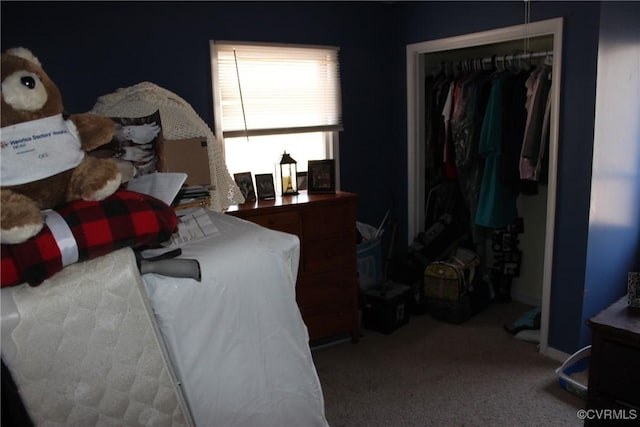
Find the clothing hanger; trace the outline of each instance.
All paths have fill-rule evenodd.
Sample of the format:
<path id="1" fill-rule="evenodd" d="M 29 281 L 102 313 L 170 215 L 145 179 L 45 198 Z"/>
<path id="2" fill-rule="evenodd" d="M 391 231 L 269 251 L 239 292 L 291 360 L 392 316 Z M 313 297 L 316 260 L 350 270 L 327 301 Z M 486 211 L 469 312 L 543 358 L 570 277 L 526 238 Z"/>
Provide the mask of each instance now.
<path id="1" fill-rule="evenodd" d="M 435 78 L 444 72 L 444 61 L 441 61 L 440 63 L 435 66 L 432 70 L 432 77 Z"/>
<path id="2" fill-rule="evenodd" d="M 527 55 L 527 53 L 523 53 L 522 56 L 522 60 L 525 66 L 521 66 L 521 70 L 526 71 L 528 71 L 532 69 L 532 60 L 533 56 L 532 52 L 528 52 L 528 59 L 525 59 L 525 55 Z"/>
<path id="3" fill-rule="evenodd" d="M 448 78 L 454 77 L 456 72 L 455 65 L 455 63 L 451 62 L 447 62 L 446 74 Z"/>
<path id="4" fill-rule="evenodd" d="M 506 54 L 502 56 L 501 71 L 503 72 L 507 70 L 507 64 L 506 59 L 507 55 Z"/>
<path id="5" fill-rule="evenodd" d="M 512 54 L 509 62 L 510 66 L 510 70 L 513 74 L 517 74 L 520 70 L 520 55 L 522 54 L 517 53 L 513 53 L 515 54 Z"/>

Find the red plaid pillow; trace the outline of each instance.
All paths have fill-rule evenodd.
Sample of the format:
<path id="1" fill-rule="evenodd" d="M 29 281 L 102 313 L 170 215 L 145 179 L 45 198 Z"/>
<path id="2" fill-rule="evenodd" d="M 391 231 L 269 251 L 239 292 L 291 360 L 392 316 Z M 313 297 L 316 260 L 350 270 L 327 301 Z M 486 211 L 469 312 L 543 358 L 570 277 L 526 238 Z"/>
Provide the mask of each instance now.
<path id="1" fill-rule="evenodd" d="M 86 201 L 74 201 L 63 205 L 55 209 L 67 223 L 77 243 L 79 261 L 92 259 L 124 247 L 136 247 L 164 242 L 177 230 L 177 218 L 172 208 L 161 201 L 150 196 L 125 190 L 120 190 L 103 201 L 96 202 Z M 24 282 L 34 286 L 41 284 L 44 280 L 63 268 L 62 255 L 51 230 L 46 224 L 39 234 L 23 243 L 14 245 L 1 244 L 1 266 L 0 271 L 1 287 L 11 286 Z"/>

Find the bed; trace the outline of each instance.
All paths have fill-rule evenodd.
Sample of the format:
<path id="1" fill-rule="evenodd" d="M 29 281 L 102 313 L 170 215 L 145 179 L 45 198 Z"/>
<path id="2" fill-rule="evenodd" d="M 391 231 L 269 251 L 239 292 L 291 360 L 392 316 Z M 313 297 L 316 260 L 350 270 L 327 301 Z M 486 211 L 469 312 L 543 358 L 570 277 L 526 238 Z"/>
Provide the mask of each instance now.
<path id="1" fill-rule="evenodd" d="M 151 274 L 140 276 L 131 249 L 122 249 L 96 259 L 69 266 L 36 288 L 23 285 L 2 289 L 2 356 L 21 392 L 28 412 L 37 425 L 122 425 L 273 426 L 326 426 L 322 392 L 308 345 L 308 335 L 295 301 L 295 285 L 299 256 L 299 242 L 296 236 L 270 230 L 225 214 L 208 212 L 216 230 L 211 236 L 183 245 L 183 257 L 199 259 L 202 270 L 202 281 Z"/>
<path id="2" fill-rule="evenodd" d="M 259 426 L 326 426 L 323 395 L 308 343 L 309 337 L 295 300 L 295 286 L 301 247 L 297 236 L 268 229 L 223 213 L 228 205 L 244 201 L 222 161 L 220 143 L 186 102 L 174 94 L 147 82 L 100 98 L 93 111 L 111 117 L 150 117 L 158 111 L 162 120 L 163 138 L 176 140 L 197 137 L 206 138 L 213 192 L 209 209 L 205 211 L 214 228 L 208 236 L 180 244 L 183 258 L 199 260 L 202 280 L 171 277 L 155 273 L 141 274 L 133 248 L 115 248 L 94 258 L 42 271 L 53 274 L 36 287 L 23 284 L 1 288 L 1 357 L 16 386 L 27 413 L 36 425 Z"/>

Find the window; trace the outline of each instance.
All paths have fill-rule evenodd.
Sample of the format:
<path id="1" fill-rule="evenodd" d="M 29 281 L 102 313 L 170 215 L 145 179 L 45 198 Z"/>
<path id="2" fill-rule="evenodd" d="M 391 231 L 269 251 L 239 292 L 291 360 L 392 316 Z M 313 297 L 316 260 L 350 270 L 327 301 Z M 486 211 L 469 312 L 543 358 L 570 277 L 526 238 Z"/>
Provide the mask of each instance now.
<path id="1" fill-rule="evenodd" d="M 211 41 L 211 46 L 214 110 L 216 134 L 223 135 L 226 161 L 230 172 L 274 173 L 284 151 L 291 154 L 298 164 L 298 171 L 306 171 L 308 160 L 331 158 L 337 159 L 337 136 L 342 127 L 338 49 L 333 47 L 278 45 Z"/>

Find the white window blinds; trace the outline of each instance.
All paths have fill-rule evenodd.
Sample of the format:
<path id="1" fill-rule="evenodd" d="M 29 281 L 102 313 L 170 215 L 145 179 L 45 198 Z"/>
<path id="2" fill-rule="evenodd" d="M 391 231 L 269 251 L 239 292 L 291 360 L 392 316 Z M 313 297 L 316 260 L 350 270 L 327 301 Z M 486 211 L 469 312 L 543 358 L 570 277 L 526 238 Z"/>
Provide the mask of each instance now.
<path id="1" fill-rule="evenodd" d="M 222 116 L 216 115 L 224 137 L 251 136 L 277 134 L 342 130 L 339 63 L 338 58 L 338 49 L 333 47 L 317 47 L 236 43 L 232 42 L 212 42 L 212 64 L 214 92 L 219 99 L 215 102 Z"/>

